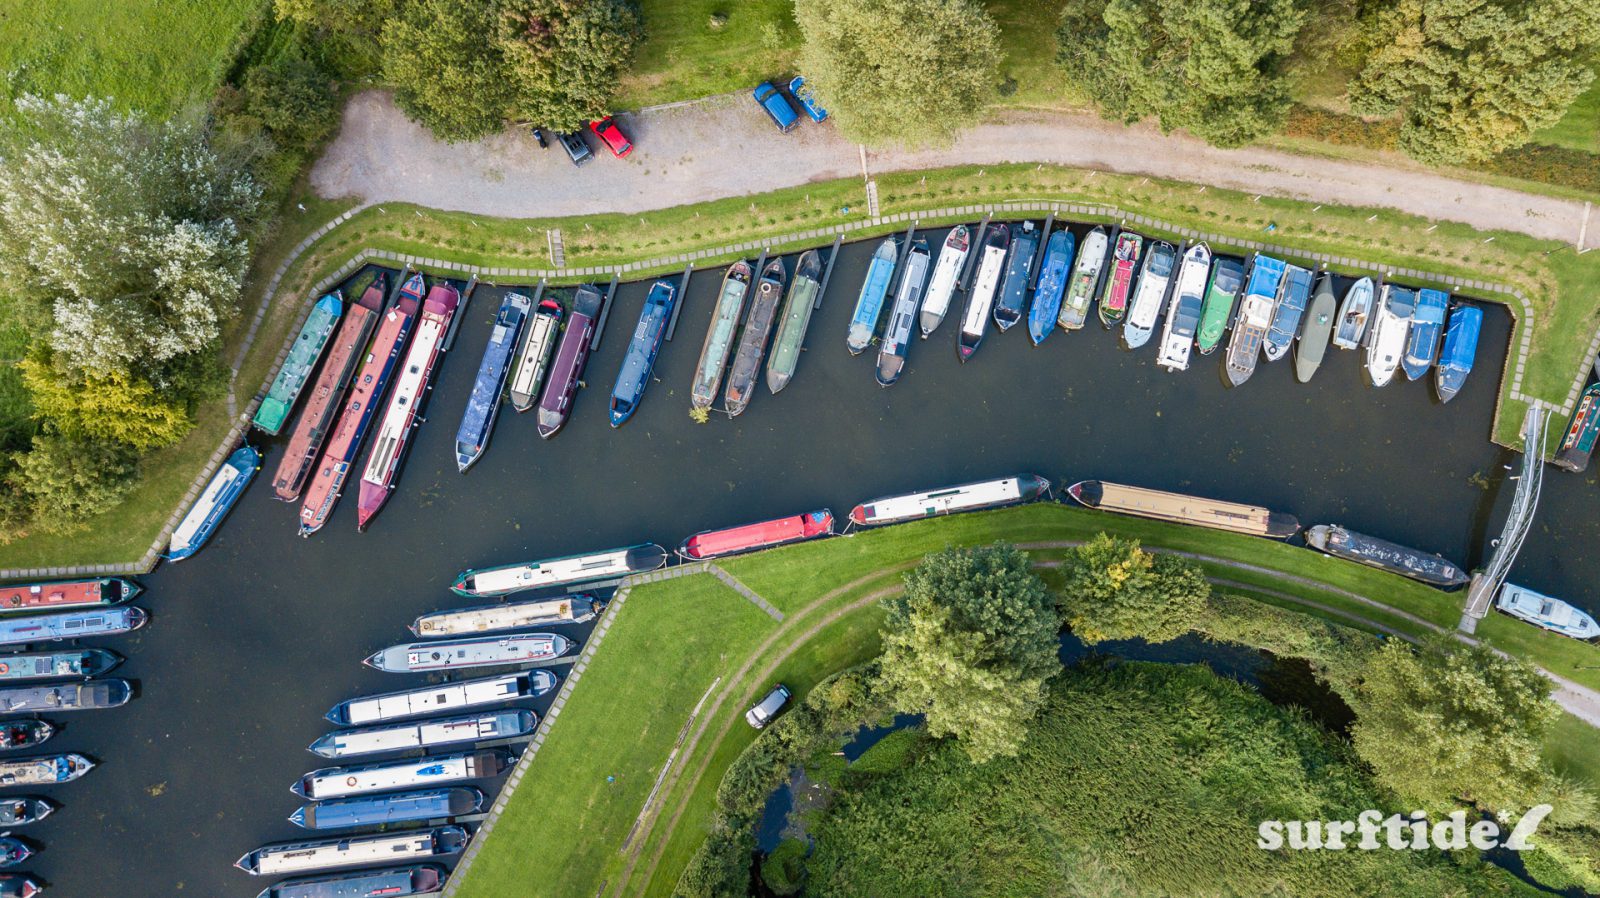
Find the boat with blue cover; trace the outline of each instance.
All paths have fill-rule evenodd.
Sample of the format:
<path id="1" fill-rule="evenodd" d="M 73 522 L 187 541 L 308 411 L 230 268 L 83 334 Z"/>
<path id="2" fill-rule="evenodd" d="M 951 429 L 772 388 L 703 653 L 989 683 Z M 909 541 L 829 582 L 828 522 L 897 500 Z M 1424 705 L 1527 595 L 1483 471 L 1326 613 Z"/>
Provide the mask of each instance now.
<path id="1" fill-rule="evenodd" d="M 647 387 L 677 296 L 677 289 L 670 281 L 658 280 L 651 287 L 643 306 L 611 396 L 609 413 L 611 426 L 618 427 L 629 419 L 636 410 Z"/>
<path id="2" fill-rule="evenodd" d="M 1276 361 L 1284 357 L 1293 345 L 1312 293 L 1313 283 L 1313 272 L 1292 264 L 1286 266 L 1272 323 L 1263 342 L 1263 353 L 1268 361 Z"/>
<path id="3" fill-rule="evenodd" d="M 1004 332 L 1021 320 L 1027 300 L 1027 290 L 1033 262 L 1039 243 L 1039 236 L 1031 221 L 1024 221 L 1012 241 L 1005 271 L 998 297 L 993 309 L 993 318 L 1000 331 Z"/>
<path id="4" fill-rule="evenodd" d="M 890 237 L 880 243 L 870 261 L 849 326 L 847 337 L 847 347 L 851 355 L 857 355 L 864 351 L 873 338 L 892 279 L 899 251 L 894 237 Z"/>
<path id="5" fill-rule="evenodd" d="M 752 269 L 748 262 L 741 260 L 731 265 L 725 274 L 704 342 L 691 389 L 691 408 L 709 410 L 715 402 L 735 340 L 752 277 Z"/>
<path id="6" fill-rule="evenodd" d="M 1436 389 L 1441 402 L 1447 402 L 1456 396 L 1473 368 L 1482 320 L 1482 311 L 1477 306 L 1467 303 L 1457 303 L 1450 314 L 1441 351 L 1436 368 Z"/>
<path id="7" fill-rule="evenodd" d="M 493 740 L 514 738 L 532 733 L 537 724 L 537 717 L 532 711 L 521 709 L 506 709 L 497 711 L 454 717 L 429 719 L 361 729 L 337 731 L 323 735 L 307 748 L 310 752 L 329 759 L 415 750 Z"/>
<path id="8" fill-rule="evenodd" d="M 132 698 L 132 687 L 126 679 L 114 678 L 62 684 L 0 688 L 0 714 L 63 712 L 114 708 L 125 704 Z"/>
<path id="9" fill-rule="evenodd" d="M 459 816 L 478 811 L 485 796 L 474 787 L 454 787 L 357 798 L 332 800 L 301 807 L 289 816 L 289 822 L 307 829 L 331 829 L 425 821 Z"/>
<path id="10" fill-rule="evenodd" d="M 1227 378 L 1233 386 L 1239 386 L 1249 379 L 1256 367 L 1262 344 L 1272 323 L 1280 285 L 1287 266 L 1283 261 L 1257 253 L 1254 259 L 1245 292 L 1229 344 L 1224 367 Z"/>
<path id="11" fill-rule="evenodd" d="M 289 880 L 264 889 L 256 898 L 392 898 L 438 893 L 442 890 L 446 876 L 444 868 L 432 865 L 355 872 L 330 877 Z"/>
<path id="12" fill-rule="evenodd" d="M 486 636 L 396 645 L 375 653 L 363 662 L 374 669 L 390 672 L 418 672 L 466 669 L 524 664 L 549 661 L 567 654 L 573 643 L 561 635 L 545 633 L 519 633 L 500 636 Z"/>
<path id="13" fill-rule="evenodd" d="M 1371 383 L 1378 388 L 1387 385 L 1400 365 L 1406 349 L 1416 303 L 1415 290 L 1386 283 L 1372 320 L 1370 337 L 1367 346 L 1366 366 Z"/>
<path id="14" fill-rule="evenodd" d="M 66 753 L 58 755 L 34 757 L 10 760 L 0 760 L 0 787 L 20 785 L 49 785 L 68 782 L 78 779 L 94 768 L 95 764 L 88 758 L 78 753 Z"/>
<path id="15" fill-rule="evenodd" d="M 253 418 L 253 425 L 270 435 L 277 435 L 281 430 L 336 326 L 343 311 L 343 297 L 336 291 L 319 299 L 303 324 L 283 364 Z"/>
<path id="16" fill-rule="evenodd" d="M 1010 230 L 1006 224 L 991 225 L 980 244 L 976 278 L 968 297 L 957 342 L 959 360 L 964 362 L 974 354 L 985 336 L 991 312 L 1003 275 L 1007 248 L 1010 243 Z"/>
<path id="17" fill-rule="evenodd" d="M 753 397 L 767 345 L 784 291 L 787 276 L 782 258 L 774 258 L 764 266 L 727 376 L 724 397 L 724 407 L 730 417 L 736 417 L 745 411 Z"/>
<path id="18" fill-rule="evenodd" d="M 908 252 L 895 303 L 892 309 L 890 321 L 881 344 L 876 369 L 876 378 L 880 386 L 886 387 L 895 383 L 903 371 L 913 326 L 929 269 L 930 255 L 927 241 L 919 238 L 914 241 Z"/>
<path id="19" fill-rule="evenodd" d="M 511 369 L 510 362 L 531 306 L 531 300 L 523 295 L 512 292 L 506 294 L 498 311 L 455 440 L 455 451 L 459 471 L 464 472 L 482 455 L 495 425 L 503 391 Z"/>
<path id="20" fill-rule="evenodd" d="M 1414 381 L 1423 377 L 1434 363 L 1438 354 L 1440 337 L 1444 327 L 1449 304 L 1449 295 L 1433 288 L 1423 288 L 1417 291 L 1416 304 L 1408 337 L 1406 352 L 1402 360 L 1402 367 L 1408 379 Z"/>
<path id="21" fill-rule="evenodd" d="M 1045 253 L 1029 311 L 1029 334 L 1034 345 L 1038 345 L 1055 329 L 1067 283 L 1068 268 L 1072 263 L 1076 243 L 1074 235 L 1064 228 L 1054 232 L 1046 242 Z"/>
<path id="22" fill-rule="evenodd" d="M 123 659 L 114 653 L 101 649 L 75 649 L 66 651 L 5 655 L 0 657 L 0 682 L 63 678 L 86 678 L 105 674 L 119 665 Z"/>
<path id="23" fill-rule="evenodd" d="M 235 864 L 238 869 L 255 876 L 282 875 L 354 866 L 366 866 L 421 858 L 450 856 L 464 850 L 469 837 L 464 827 L 453 825 L 332 839 L 301 841 L 264 846 L 242 856 Z"/>
<path id="24" fill-rule="evenodd" d="M 1600 636 L 1600 626 L 1593 617 L 1570 604 L 1524 587 L 1506 583 L 1502 587 L 1495 606 L 1513 617 L 1559 634 L 1582 640 L 1590 640 Z"/>
<path id="25" fill-rule="evenodd" d="M 194 504 L 173 532 L 166 557 L 169 561 L 178 561 L 189 557 L 202 548 L 253 479 L 260 465 L 260 455 L 253 447 L 245 445 L 234 451 L 223 463 Z"/>
<path id="26" fill-rule="evenodd" d="M 58 614 L 18 617 L 0 618 L 0 645 L 15 645 L 48 641 L 58 641 L 89 636 L 118 635 L 136 630 L 147 622 L 147 614 L 139 607 L 119 607 L 99 610 L 67 612 Z"/>

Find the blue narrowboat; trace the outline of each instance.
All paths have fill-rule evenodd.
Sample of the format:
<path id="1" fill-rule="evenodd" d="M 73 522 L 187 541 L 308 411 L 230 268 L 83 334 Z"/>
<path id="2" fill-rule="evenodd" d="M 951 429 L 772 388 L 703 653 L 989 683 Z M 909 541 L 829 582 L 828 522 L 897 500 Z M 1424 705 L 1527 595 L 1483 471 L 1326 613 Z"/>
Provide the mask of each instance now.
<path id="1" fill-rule="evenodd" d="M 629 419 L 636 409 L 646 388 L 676 300 L 676 287 L 668 281 L 660 280 L 652 286 L 647 296 L 610 399 L 610 424 L 616 428 Z"/>
<path id="2" fill-rule="evenodd" d="M 58 614 L 0 618 L 0 645 L 17 645 L 49 641 L 58 641 L 88 636 L 117 635 L 138 629 L 147 622 L 147 614 L 139 607 L 120 607 L 100 610 L 67 612 Z"/>
<path id="3" fill-rule="evenodd" d="M 1027 290 L 1033 259 L 1039 244 L 1039 235 L 1034 229 L 1032 222 L 1023 222 L 1021 231 L 1013 239 L 998 299 L 993 309 L 992 316 L 1000 331 L 1004 332 L 1020 320 L 1027 300 Z"/>
<path id="4" fill-rule="evenodd" d="M 1436 369 L 1436 388 L 1441 402 L 1448 402 L 1458 393 L 1473 368 L 1482 320 L 1482 311 L 1477 306 L 1459 302 L 1451 312 L 1446 330 L 1442 349 Z"/>
<path id="5" fill-rule="evenodd" d="M 1422 288 L 1418 292 L 1405 354 L 1402 360 L 1402 366 L 1408 379 L 1414 381 L 1420 379 L 1435 362 L 1449 302 L 1448 294 L 1434 289 Z"/>
<path id="6" fill-rule="evenodd" d="M 245 445 L 234 451 L 210 481 L 195 503 L 173 532 L 166 557 L 170 561 L 178 561 L 191 556 L 203 546 L 255 476 L 260 464 L 260 455 L 253 447 Z"/>
<path id="7" fill-rule="evenodd" d="M 387 898 L 401 898 L 438 893 L 443 887 L 446 875 L 443 868 L 435 865 L 420 865 L 405 867 L 371 870 L 320 877 L 311 877 L 287 880 L 265 889 L 255 898 L 367 898 L 372 895 Z"/>
<path id="8" fill-rule="evenodd" d="M 485 797 L 477 788 L 457 787 L 453 788 L 394 793 L 360 798 L 330 800 L 300 807 L 288 818 L 290 822 L 307 829 L 330 829 L 420 821 L 458 816 L 478 811 Z"/>
<path id="9" fill-rule="evenodd" d="M 1069 231 L 1063 228 L 1051 235 L 1046 244 L 1045 256 L 1035 289 L 1029 315 L 1029 333 L 1034 345 L 1039 345 L 1055 328 L 1067 280 L 1067 270 L 1073 259 L 1075 248 L 1075 236 Z"/>
<path id="10" fill-rule="evenodd" d="M 455 448 L 458 470 L 464 473 L 482 454 L 494 427 L 500 403 L 500 398 L 510 371 L 510 359 L 518 344 L 518 339 L 531 306 L 530 298 L 510 291 L 505 296 L 497 314 L 455 441 Z"/>
<path id="11" fill-rule="evenodd" d="M 851 355 L 858 355 L 869 345 L 876 331 L 879 318 L 890 286 L 897 261 L 898 251 L 895 239 L 891 237 L 882 241 L 873 255 L 850 322 L 847 338 L 847 347 Z"/>

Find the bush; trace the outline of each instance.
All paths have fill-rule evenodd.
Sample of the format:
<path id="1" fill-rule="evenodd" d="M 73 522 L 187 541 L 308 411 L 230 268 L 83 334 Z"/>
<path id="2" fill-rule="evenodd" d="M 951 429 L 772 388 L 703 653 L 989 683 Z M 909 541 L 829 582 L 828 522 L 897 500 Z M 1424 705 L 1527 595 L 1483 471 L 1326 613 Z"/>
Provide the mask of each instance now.
<path id="1" fill-rule="evenodd" d="M 1235 595 L 1214 594 L 1194 624 L 1194 629 L 1208 639 L 1251 646 L 1280 656 L 1301 658 L 1308 662 L 1319 678 L 1348 703 L 1353 704 L 1367 666 L 1382 644 L 1369 634 L 1326 622 L 1310 616 Z"/>
<path id="2" fill-rule="evenodd" d="M 27 495 L 32 505 L 32 517 L 35 528 L 47 532 L 69 532 L 79 529 L 83 521 L 117 504 L 134 485 L 136 472 L 135 451 L 122 444 L 89 440 L 74 440 L 57 433 L 45 433 L 35 438 L 32 449 L 18 458 L 16 470 L 10 475 L 12 485 Z"/>
<path id="3" fill-rule="evenodd" d="M 773 893 L 779 896 L 789 896 L 798 894 L 803 884 L 804 872 L 804 861 L 807 851 L 807 844 L 797 839 L 785 839 L 763 860 L 760 868 L 762 880 Z"/>

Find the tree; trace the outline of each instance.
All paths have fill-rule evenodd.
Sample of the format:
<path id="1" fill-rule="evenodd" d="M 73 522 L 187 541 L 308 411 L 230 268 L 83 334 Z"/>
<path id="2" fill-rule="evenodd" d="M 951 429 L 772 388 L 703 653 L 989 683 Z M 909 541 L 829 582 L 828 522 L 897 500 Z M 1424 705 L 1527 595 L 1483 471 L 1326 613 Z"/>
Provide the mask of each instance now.
<path id="1" fill-rule="evenodd" d="M 240 92 L 244 112 L 263 128 L 277 146 L 288 151 L 303 151 L 319 143 L 338 123 L 339 113 L 330 81 L 313 63 L 292 56 L 276 60 L 272 63 L 251 68 L 245 76 Z"/>
<path id="2" fill-rule="evenodd" d="M 804 39 L 798 66 L 845 136 L 860 143 L 918 145 L 948 143 L 962 129 L 975 123 L 996 96 L 1000 55 L 998 26 L 980 5 L 970 0 L 796 0 L 795 14 Z"/>
<path id="3" fill-rule="evenodd" d="M 1306 16 L 1298 0 L 1073 0 L 1065 7 L 1058 33 L 1058 59 L 1073 82 L 1082 85 L 1106 116 L 1131 123 L 1155 115 L 1164 131 L 1183 129 L 1218 146 L 1238 146 L 1277 130 L 1290 107 L 1288 65 Z"/>
<path id="4" fill-rule="evenodd" d="M 1064 565 L 1066 582 L 1060 597 L 1063 614 L 1073 633 L 1089 645 L 1105 640 L 1140 638 L 1156 643 L 1169 641 L 1190 631 L 1206 608 L 1212 589 L 1199 567 L 1174 555 L 1158 555 L 1142 550 L 1137 541 L 1101 534 L 1071 552 Z"/>
<path id="5" fill-rule="evenodd" d="M 399 0 L 275 0 L 274 9 L 277 19 L 303 25 L 312 38 L 308 43 L 317 48 L 317 57 L 328 70 L 350 80 L 358 80 L 369 76 L 379 68 L 381 59 L 378 49 L 378 40 L 384 24 L 395 14 Z"/>
<path id="6" fill-rule="evenodd" d="M 47 532 L 69 532 L 88 518 L 117 504 L 134 485 L 136 470 L 134 450 L 122 444 L 94 440 L 78 441 L 56 433 L 45 433 L 35 437 L 32 449 L 17 459 L 17 468 L 9 476 L 12 485 L 27 494 L 32 500 L 34 527 Z"/>
<path id="7" fill-rule="evenodd" d="M 24 382 L 31 395 L 35 417 L 48 420 L 63 434 L 72 438 L 116 442 L 144 451 L 173 444 L 182 438 L 193 425 L 180 404 L 162 398 L 149 383 L 123 371 L 71 373 L 54 370 L 47 359 L 36 356 L 19 363 Z"/>
<path id="8" fill-rule="evenodd" d="M 1600 5 L 1587 0 L 1402 0 L 1378 5 L 1368 30 L 1378 45 L 1368 56 L 1360 74 L 1349 84 L 1352 108 L 1361 115 L 1386 116 L 1397 112 L 1401 115 L 1400 146 L 1408 155 L 1428 164 L 1449 164 L 1481 160 L 1527 142 L 1536 130 L 1554 124 L 1591 82 L 1595 74 L 1585 62 L 1600 43 Z"/>
<path id="9" fill-rule="evenodd" d="M 642 35 L 637 9 L 625 0 L 505 0 L 499 19 L 499 41 L 512 91 L 507 114 L 512 119 L 531 122 L 559 132 L 575 131 L 606 114 L 616 84 Z"/>
<path id="10" fill-rule="evenodd" d="M 930 735 L 955 735 L 975 763 L 1016 753 L 1025 735 L 1026 725 L 1045 699 L 1045 683 L 1059 671 L 1057 638 L 1060 622 L 1045 584 L 1028 568 L 1027 556 L 1009 545 L 1000 544 L 982 549 L 949 549 L 927 557 L 907 575 L 905 592 L 884 601 L 887 614 L 883 636 L 882 680 L 900 710 L 925 714 Z"/>
<path id="11" fill-rule="evenodd" d="M 493 133 L 503 125 L 512 91 L 499 43 L 493 39 L 498 27 L 497 4 L 481 0 L 404 0 L 396 16 L 383 27 L 381 43 L 383 51 L 382 75 L 395 89 L 398 106 L 441 139 L 451 142 L 468 141 Z"/>

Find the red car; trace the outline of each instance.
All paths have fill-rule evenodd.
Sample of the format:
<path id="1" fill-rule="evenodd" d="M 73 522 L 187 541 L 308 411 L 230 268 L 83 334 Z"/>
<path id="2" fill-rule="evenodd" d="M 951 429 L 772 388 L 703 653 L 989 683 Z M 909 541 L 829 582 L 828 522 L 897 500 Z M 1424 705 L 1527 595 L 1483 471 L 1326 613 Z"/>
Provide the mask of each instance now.
<path id="1" fill-rule="evenodd" d="M 632 145 L 611 116 L 607 116 L 600 120 L 590 123 L 590 130 L 604 142 L 617 158 L 625 157 L 632 151 Z"/>

